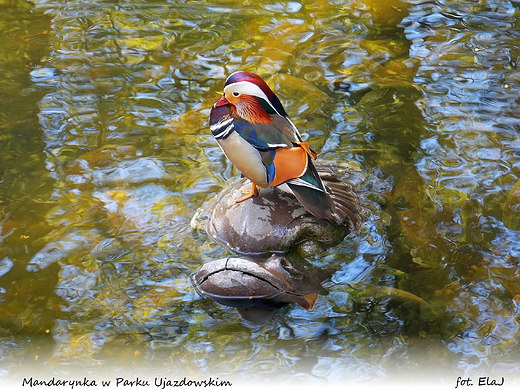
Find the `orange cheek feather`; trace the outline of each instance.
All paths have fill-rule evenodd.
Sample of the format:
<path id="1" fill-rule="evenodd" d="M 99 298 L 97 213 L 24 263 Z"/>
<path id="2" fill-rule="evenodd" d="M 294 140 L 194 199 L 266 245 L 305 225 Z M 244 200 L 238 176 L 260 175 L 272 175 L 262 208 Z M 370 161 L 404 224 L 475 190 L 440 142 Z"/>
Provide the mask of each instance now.
<path id="1" fill-rule="evenodd" d="M 276 149 L 276 154 L 273 162 L 275 166 L 275 176 L 273 181 L 268 185 L 272 187 L 277 186 L 288 180 L 300 177 L 307 169 L 308 158 L 307 151 L 301 147 L 295 147 L 293 148 L 282 148 Z"/>
<path id="2" fill-rule="evenodd" d="M 267 124 L 271 123 L 271 117 L 254 97 L 246 95 L 242 95 L 239 97 L 235 97 L 231 94 L 226 94 L 226 99 L 231 103 L 234 108 L 234 114 L 252 123 L 260 123 Z"/>

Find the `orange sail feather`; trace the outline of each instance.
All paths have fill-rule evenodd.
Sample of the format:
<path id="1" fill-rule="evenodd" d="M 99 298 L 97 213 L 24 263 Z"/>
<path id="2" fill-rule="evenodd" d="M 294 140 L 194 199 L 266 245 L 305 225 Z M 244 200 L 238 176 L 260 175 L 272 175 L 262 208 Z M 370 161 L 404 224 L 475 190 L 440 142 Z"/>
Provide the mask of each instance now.
<path id="1" fill-rule="evenodd" d="M 276 150 L 276 154 L 274 158 L 275 172 L 275 176 L 269 186 L 273 187 L 281 184 L 288 180 L 300 177 L 307 170 L 308 156 L 306 150 L 301 147 L 296 147 L 292 148 L 279 148 Z"/>

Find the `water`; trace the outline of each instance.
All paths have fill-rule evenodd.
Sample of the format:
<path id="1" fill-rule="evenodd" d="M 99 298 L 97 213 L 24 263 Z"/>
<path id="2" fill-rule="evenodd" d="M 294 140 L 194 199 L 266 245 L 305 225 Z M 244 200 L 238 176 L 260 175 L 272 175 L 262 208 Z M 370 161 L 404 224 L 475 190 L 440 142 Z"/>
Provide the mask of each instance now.
<path id="1" fill-rule="evenodd" d="M 93 378 L 197 378 L 273 384 L 383 384 L 406 378 L 455 387 L 457 377 L 504 377 L 507 385 L 519 384 L 520 240 L 518 234 L 519 124 L 519 3 L 511 1 L 428 1 L 248 2 L 107 2 L 10 1 L 0 6 L 0 94 L 0 171 L 0 379 L 20 386 L 22 377 Z M 187 279 L 205 261 L 226 256 L 226 251 L 189 227 L 193 213 L 237 175 L 208 132 L 207 114 L 222 90 L 225 77 L 237 69 L 259 72 L 279 95 L 292 119 L 323 159 L 357 163 L 367 180 L 361 185 L 373 213 L 360 230 L 318 258 L 308 259 L 317 266 L 338 268 L 312 312 L 291 305 L 264 326 L 253 326 L 241 321 L 235 310 L 199 298 Z M 421 297 L 439 316 L 431 323 L 415 302 L 386 294 L 388 286 Z"/>

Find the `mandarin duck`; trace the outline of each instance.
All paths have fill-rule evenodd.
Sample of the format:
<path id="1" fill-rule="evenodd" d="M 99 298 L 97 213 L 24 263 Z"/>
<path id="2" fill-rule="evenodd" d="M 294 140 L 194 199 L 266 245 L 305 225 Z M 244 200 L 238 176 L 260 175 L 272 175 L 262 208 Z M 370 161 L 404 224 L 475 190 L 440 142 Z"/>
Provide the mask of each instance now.
<path id="1" fill-rule="evenodd" d="M 226 80 L 223 95 L 213 106 L 210 113 L 210 130 L 226 156 L 237 169 L 252 182 L 252 191 L 243 191 L 247 194 L 235 202 L 240 202 L 259 194 L 259 187 L 277 187 L 294 195 L 309 213 L 321 219 L 333 219 L 334 204 L 313 163 L 317 155 L 302 138 L 298 130 L 289 118 L 279 99 L 262 79 L 258 75 L 243 71 L 232 73 Z"/>

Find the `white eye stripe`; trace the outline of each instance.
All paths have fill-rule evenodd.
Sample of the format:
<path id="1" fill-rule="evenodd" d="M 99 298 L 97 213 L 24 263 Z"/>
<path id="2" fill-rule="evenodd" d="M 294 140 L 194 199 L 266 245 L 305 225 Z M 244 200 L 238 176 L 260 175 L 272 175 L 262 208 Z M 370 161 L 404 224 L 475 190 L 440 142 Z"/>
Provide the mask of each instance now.
<path id="1" fill-rule="evenodd" d="M 227 86 L 224 88 L 224 92 L 230 91 L 233 95 L 236 92 L 250 95 L 259 97 L 264 99 L 268 101 L 268 99 L 264 92 L 256 85 L 250 82 L 246 81 L 240 81 Z"/>
<path id="2" fill-rule="evenodd" d="M 264 100 L 272 107 L 274 111 L 281 115 L 275 108 L 271 103 L 266 94 L 262 91 L 260 87 L 250 82 L 246 81 L 240 81 L 227 86 L 223 89 L 225 93 L 230 93 L 237 98 L 240 95 L 235 95 L 236 91 L 240 94 L 244 94 L 258 97 Z"/>

